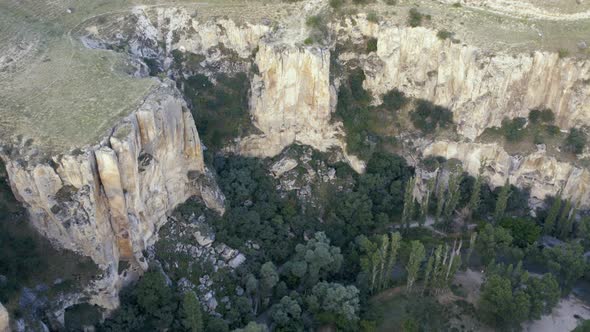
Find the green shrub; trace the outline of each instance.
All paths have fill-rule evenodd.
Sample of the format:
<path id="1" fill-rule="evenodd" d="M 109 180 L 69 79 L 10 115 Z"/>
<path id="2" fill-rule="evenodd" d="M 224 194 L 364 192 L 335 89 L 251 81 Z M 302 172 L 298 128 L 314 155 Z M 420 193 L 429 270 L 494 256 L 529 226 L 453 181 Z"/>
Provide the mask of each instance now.
<path id="1" fill-rule="evenodd" d="M 386 93 L 383 97 L 383 107 L 390 111 L 396 111 L 398 110 L 408 103 L 408 99 L 403 92 L 396 89 L 394 89 Z"/>
<path id="2" fill-rule="evenodd" d="M 413 8 L 409 10 L 409 15 L 408 24 L 412 27 L 417 27 L 421 25 L 424 17 L 425 16 L 416 9 L 418 8 Z"/>
<path id="3" fill-rule="evenodd" d="M 385 2 L 387 5 L 391 5 L 392 6 L 397 4 L 397 0 L 385 0 Z"/>
<path id="4" fill-rule="evenodd" d="M 323 25 L 323 17 L 320 15 L 312 15 L 314 16 L 309 16 L 306 20 L 306 25 L 311 28 L 321 28 Z"/>
<path id="5" fill-rule="evenodd" d="M 558 51 L 558 54 L 559 58 L 564 58 L 568 56 L 569 56 L 569 50 L 568 50 L 564 48 L 560 48 Z"/>
<path id="6" fill-rule="evenodd" d="M 451 38 L 451 37 L 455 34 L 447 30 L 443 29 L 438 31 L 437 36 L 439 39 L 444 40 Z"/>
<path id="7" fill-rule="evenodd" d="M 367 19 L 369 22 L 378 23 L 379 19 L 376 13 L 377 12 L 371 12 L 367 14 Z"/>
<path id="8" fill-rule="evenodd" d="M 430 133 L 439 128 L 444 128 L 451 124 L 453 116 L 451 111 L 444 107 L 435 105 L 428 101 L 424 100 L 418 100 L 416 108 L 411 114 L 411 119 L 415 127 L 425 133 Z"/>
<path id="9" fill-rule="evenodd" d="M 366 47 L 367 53 L 376 52 L 377 50 L 377 42 L 378 42 L 376 38 L 370 38 L 367 42 L 367 49 Z"/>
<path id="10" fill-rule="evenodd" d="M 506 118 L 502 121 L 501 131 L 503 135 L 507 140 L 512 142 L 519 141 L 524 137 L 524 132 L 523 128 L 526 123 L 527 119 L 522 117 L 518 117 L 510 120 Z"/>
<path id="11" fill-rule="evenodd" d="M 453 3 L 452 7 L 457 8 L 463 7 L 462 6 L 460 2 L 455 2 L 457 3 Z"/>
<path id="12" fill-rule="evenodd" d="M 577 154 L 582 153 L 585 147 L 587 138 L 585 133 L 581 129 L 575 128 L 571 128 L 569 133 L 565 141 L 565 149 L 570 152 Z"/>
<path id="13" fill-rule="evenodd" d="M 330 0 L 329 3 L 330 7 L 332 7 L 334 9 L 339 9 L 343 6 L 344 2 L 344 0 Z"/>
<path id="14" fill-rule="evenodd" d="M 311 37 L 307 37 L 304 41 L 304 42 L 305 45 L 309 45 L 313 44 L 314 41 L 313 40 Z"/>
<path id="15" fill-rule="evenodd" d="M 555 118 L 554 114 L 551 109 L 541 109 L 543 110 L 534 109 L 529 112 L 529 116 L 528 117 L 530 122 L 535 124 L 540 122 L 547 123 L 551 123 L 553 122 Z"/>

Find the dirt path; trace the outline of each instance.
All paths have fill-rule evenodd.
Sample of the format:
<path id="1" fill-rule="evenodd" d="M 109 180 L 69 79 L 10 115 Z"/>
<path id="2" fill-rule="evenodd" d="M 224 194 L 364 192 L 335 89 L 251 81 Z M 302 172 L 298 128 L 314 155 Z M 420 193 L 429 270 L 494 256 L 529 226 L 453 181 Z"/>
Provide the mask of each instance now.
<path id="1" fill-rule="evenodd" d="M 553 310 L 551 314 L 543 316 L 538 320 L 524 323 L 522 326 L 524 331 L 537 332 L 572 331 L 577 325 L 579 320 L 576 316 L 582 319 L 590 319 L 590 307 L 580 299 L 573 295 L 569 295 L 568 297 L 561 299 L 557 306 Z"/>

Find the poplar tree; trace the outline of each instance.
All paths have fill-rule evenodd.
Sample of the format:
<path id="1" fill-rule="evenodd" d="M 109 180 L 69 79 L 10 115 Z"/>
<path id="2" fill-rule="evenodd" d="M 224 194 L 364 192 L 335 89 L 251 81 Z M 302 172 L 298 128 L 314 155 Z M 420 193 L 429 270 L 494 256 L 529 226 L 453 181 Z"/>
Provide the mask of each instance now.
<path id="1" fill-rule="evenodd" d="M 434 189 L 435 183 L 435 179 L 434 177 L 430 179 L 429 179 L 427 183 L 427 190 L 422 200 L 420 217 L 419 221 L 421 228 L 426 223 L 428 216 L 430 201 L 430 197 Z"/>
<path id="2" fill-rule="evenodd" d="M 480 202 L 481 185 L 483 180 L 483 174 L 486 162 L 485 159 L 480 162 L 480 166 L 478 176 L 477 176 L 473 186 L 470 198 L 468 205 L 469 213 L 469 219 L 471 220 L 473 219 L 473 215 L 477 210 L 479 206 Z"/>
<path id="3" fill-rule="evenodd" d="M 411 220 L 413 214 L 414 206 L 414 200 L 413 193 L 415 185 L 415 177 L 412 177 L 406 184 L 404 196 L 404 206 L 402 216 L 402 225 L 405 225 L 407 229 L 409 229 Z"/>
<path id="4" fill-rule="evenodd" d="M 392 271 L 397 259 L 397 255 L 401 244 L 401 236 L 400 232 L 390 233 L 390 238 L 389 253 L 386 267 L 385 272 L 384 270 L 385 275 L 383 279 L 384 283 L 383 288 L 387 286 L 386 283 L 390 280 L 387 277 Z"/>
<path id="5" fill-rule="evenodd" d="M 435 222 L 439 222 L 441 216 L 443 211 L 446 199 L 446 191 L 442 184 L 442 183 L 439 182 L 438 186 L 437 195 L 437 204 L 435 214 Z"/>
<path id="6" fill-rule="evenodd" d="M 424 273 L 424 280 L 422 292 L 423 293 L 429 286 L 430 279 L 434 264 L 434 256 L 432 253 L 429 257 Z"/>
<path id="7" fill-rule="evenodd" d="M 385 270 L 387 261 L 387 257 L 389 253 L 389 248 L 390 244 L 389 242 L 389 238 L 387 234 L 383 234 L 381 237 L 379 253 L 379 268 L 377 286 L 378 284 L 378 290 L 383 290 L 384 280 L 386 276 Z"/>
<path id="8" fill-rule="evenodd" d="M 562 200 L 561 199 L 561 193 L 558 193 L 558 194 L 549 211 L 544 223 L 543 229 L 545 234 L 550 236 L 553 232 L 555 228 L 555 224 L 558 216 L 561 209 Z"/>
<path id="9" fill-rule="evenodd" d="M 475 245 L 477 237 L 477 232 L 473 232 L 470 237 L 469 247 L 467 252 L 466 261 L 465 261 L 467 266 L 468 265 L 470 261 L 470 258 L 473 252 Z"/>
<path id="10" fill-rule="evenodd" d="M 572 204 L 570 199 L 567 199 L 564 207 L 563 208 L 558 222 L 559 236 L 562 239 L 567 239 L 571 231 L 568 226 L 568 225 L 570 218 L 570 214 L 572 211 Z"/>
<path id="11" fill-rule="evenodd" d="M 447 220 L 450 221 L 453 214 L 459 201 L 460 197 L 460 184 L 462 180 L 463 176 L 463 171 L 461 166 L 457 166 L 455 172 L 450 176 L 448 186 L 448 195 L 446 205 L 444 209 L 444 213 Z"/>
<path id="12" fill-rule="evenodd" d="M 425 249 L 420 241 L 415 240 L 411 242 L 411 249 L 409 258 L 406 266 L 407 274 L 407 289 L 411 290 L 416 280 L 421 263 L 424 259 L 425 255 Z"/>
<path id="13" fill-rule="evenodd" d="M 494 216 L 495 220 L 496 223 L 503 218 L 506 208 L 508 199 L 511 193 L 510 192 L 510 186 L 509 181 L 507 178 L 504 185 L 501 189 L 497 200 L 496 205 Z"/>
<path id="14" fill-rule="evenodd" d="M 193 291 L 189 291 L 184 294 L 182 305 L 183 313 L 184 315 L 183 324 L 189 331 L 194 332 L 200 332 L 204 331 L 202 314 L 201 307 L 200 303 Z"/>

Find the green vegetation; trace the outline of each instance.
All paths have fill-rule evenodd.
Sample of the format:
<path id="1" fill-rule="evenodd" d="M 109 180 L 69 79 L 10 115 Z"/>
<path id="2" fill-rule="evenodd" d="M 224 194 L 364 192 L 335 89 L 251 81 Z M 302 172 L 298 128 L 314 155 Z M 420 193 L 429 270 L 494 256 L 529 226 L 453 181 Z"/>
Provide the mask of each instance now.
<path id="1" fill-rule="evenodd" d="M 378 51 L 377 50 L 377 46 L 378 42 L 376 38 L 370 38 L 367 42 L 366 52 L 369 53 Z"/>
<path id="2" fill-rule="evenodd" d="M 521 140 L 524 136 L 524 127 L 526 123 L 526 118 L 518 117 L 513 119 L 508 119 L 506 118 L 502 121 L 502 125 L 501 129 L 504 136 L 508 141 L 517 141 Z"/>
<path id="3" fill-rule="evenodd" d="M 455 34 L 447 30 L 443 29 L 437 32 L 437 37 L 442 40 L 445 40 L 453 37 L 454 35 Z"/>
<path id="4" fill-rule="evenodd" d="M 363 71 L 359 69 L 350 73 L 347 80 L 343 82 L 338 93 L 338 101 L 336 114 L 343 122 L 346 133 L 347 148 L 349 152 L 357 155 L 364 159 L 368 159 L 382 141 L 388 138 L 382 138 L 377 132 L 382 124 L 378 120 L 379 113 L 394 114 L 409 101 L 404 94 L 396 90 L 391 91 L 383 97 L 384 102 L 381 106 L 373 107 L 369 105 L 371 98 L 369 94 L 362 86 L 365 76 Z"/>
<path id="5" fill-rule="evenodd" d="M 379 19 L 376 12 L 372 11 L 367 14 L 367 19 L 369 22 L 378 23 Z"/>
<path id="6" fill-rule="evenodd" d="M 568 135 L 565 140 L 564 149 L 575 154 L 579 154 L 582 153 L 586 145 L 587 139 L 585 132 L 581 129 L 577 128 L 571 128 Z"/>
<path id="7" fill-rule="evenodd" d="M 530 276 L 522 267 L 521 261 L 516 267 L 500 265 L 491 266 L 486 273 L 486 280 L 482 286 L 482 293 L 479 302 L 479 314 L 483 321 L 502 330 L 518 329 L 521 323 L 529 319 L 539 319 L 542 314 L 548 314 L 557 303 L 561 295 L 557 280 L 550 274 L 546 274 L 539 278 Z"/>
<path id="8" fill-rule="evenodd" d="M 239 73 L 234 76 L 228 76 L 221 73 L 216 79 L 217 83 L 213 84 L 206 76 L 199 74 L 190 77 L 181 85 L 186 96 L 191 101 L 193 114 L 200 136 L 205 144 L 215 149 L 219 149 L 233 138 L 245 135 L 251 128 L 251 124 L 247 105 L 250 85 L 247 75 L 243 73 Z"/>
<path id="9" fill-rule="evenodd" d="M 343 0 L 330 0 L 329 3 L 330 7 L 337 10 L 338 9 L 339 9 L 344 5 L 345 1 Z"/>
<path id="10" fill-rule="evenodd" d="M 559 48 L 561 49 L 558 49 L 557 53 L 558 53 L 559 58 L 563 58 L 568 57 L 570 53 L 568 49 L 563 48 Z"/>
<path id="11" fill-rule="evenodd" d="M 409 12 L 408 24 L 412 27 L 416 27 L 421 26 L 424 18 L 423 14 L 419 12 L 417 8 L 411 8 Z"/>
<path id="12" fill-rule="evenodd" d="M 431 133 L 440 128 L 445 128 L 452 124 L 453 114 L 449 109 L 435 105 L 425 100 L 418 100 L 417 103 L 416 108 L 411 114 L 411 118 L 413 125 L 424 133 Z"/>

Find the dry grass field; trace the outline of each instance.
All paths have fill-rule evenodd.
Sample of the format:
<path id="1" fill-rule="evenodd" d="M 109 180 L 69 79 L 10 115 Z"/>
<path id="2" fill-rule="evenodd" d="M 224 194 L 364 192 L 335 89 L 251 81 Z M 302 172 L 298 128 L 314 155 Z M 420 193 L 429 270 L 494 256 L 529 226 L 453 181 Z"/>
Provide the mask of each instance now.
<path id="1" fill-rule="evenodd" d="M 305 21 L 301 11 L 302 3 L 283 3 L 279 1 L 239 1 L 217 0 L 202 2 L 175 1 L 65 0 L 0 0 L 0 142 L 16 144 L 32 144 L 40 150 L 53 154 L 94 143 L 115 124 L 118 119 L 133 110 L 159 81 L 152 78 L 138 79 L 127 75 L 129 64 L 124 55 L 110 51 L 86 49 L 73 33 L 88 20 L 102 15 L 107 20 L 125 13 L 135 6 L 193 6 L 202 18 L 225 16 L 241 21 L 252 21 L 264 18 L 297 22 Z M 535 50 L 555 51 L 566 48 L 571 56 L 587 57 L 589 53 L 577 50 L 576 44 L 590 36 L 590 19 L 562 21 L 519 17 L 486 10 L 482 7 L 457 6 L 451 3 L 426 0 L 402 1 L 393 6 L 377 2 L 363 6 L 347 5 L 338 13 L 330 14 L 334 16 L 350 13 L 375 11 L 381 20 L 402 26 L 407 24 L 407 11 L 415 7 L 431 17 L 423 25 L 437 30 L 444 29 L 455 33 L 455 37 L 464 43 L 474 44 L 492 52 L 527 52 Z M 527 0 L 533 5 L 550 11 L 558 5 L 566 13 L 587 10 L 590 6 L 585 2 L 579 8 L 567 1 Z"/>

